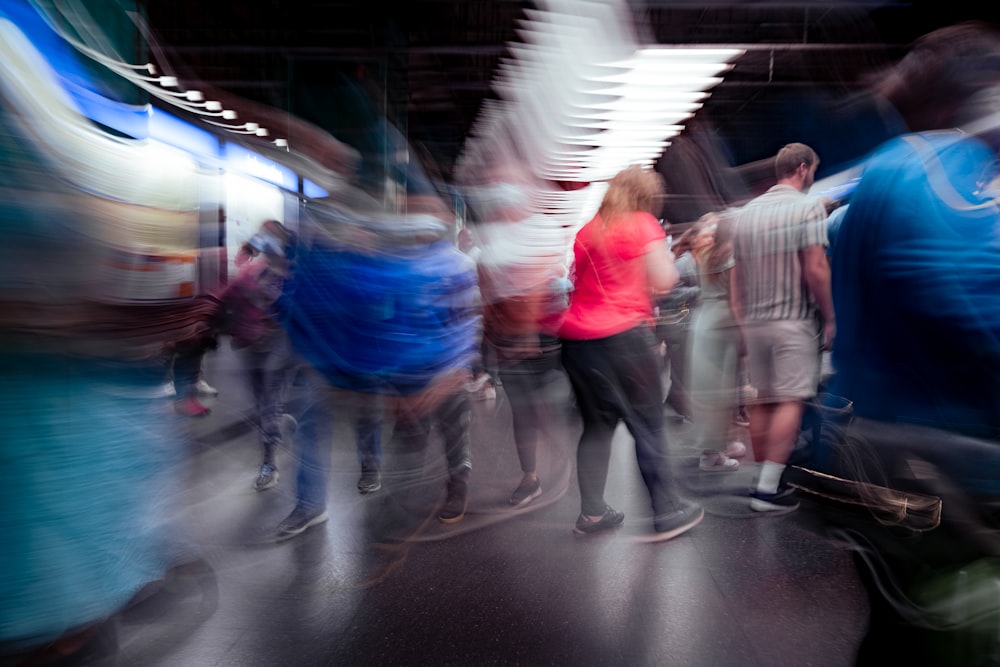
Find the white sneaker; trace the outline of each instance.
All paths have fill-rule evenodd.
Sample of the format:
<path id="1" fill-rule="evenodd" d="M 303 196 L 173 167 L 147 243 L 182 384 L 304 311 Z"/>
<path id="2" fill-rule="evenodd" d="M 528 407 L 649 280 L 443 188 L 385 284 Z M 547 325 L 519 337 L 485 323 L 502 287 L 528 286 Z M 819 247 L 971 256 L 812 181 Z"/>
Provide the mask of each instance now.
<path id="1" fill-rule="evenodd" d="M 746 445 L 741 441 L 731 441 L 726 448 L 726 455 L 732 458 L 740 458 L 746 455 L 747 451 Z"/>
<path id="2" fill-rule="evenodd" d="M 203 379 L 199 379 L 195 385 L 196 393 L 207 396 L 218 396 L 219 392 L 217 389 L 211 386 Z"/>
<path id="3" fill-rule="evenodd" d="M 154 390 L 153 394 L 153 398 L 172 398 L 176 396 L 176 390 L 173 381 L 167 381 Z"/>
<path id="4" fill-rule="evenodd" d="M 725 453 L 713 451 L 706 451 L 701 456 L 699 462 L 699 469 L 706 472 L 724 472 L 733 471 L 739 468 L 739 463 L 736 459 L 728 457 Z"/>

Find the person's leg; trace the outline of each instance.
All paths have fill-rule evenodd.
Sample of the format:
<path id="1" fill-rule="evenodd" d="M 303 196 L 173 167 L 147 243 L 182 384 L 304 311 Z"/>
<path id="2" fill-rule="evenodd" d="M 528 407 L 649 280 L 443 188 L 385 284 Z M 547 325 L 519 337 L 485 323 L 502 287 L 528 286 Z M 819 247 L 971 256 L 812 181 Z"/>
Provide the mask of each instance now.
<path id="1" fill-rule="evenodd" d="M 471 448 L 470 437 L 471 409 L 468 392 L 458 391 L 448 398 L 435 410 L 434 419 L 441 432 L 444 443 L 449 478 L 445 503 L 438 516 L 439 520 L 444 523 L 456 523 L 463 518 L 466 510 L 471 472 Z"/>
<path id="2" fill-rule="evenodd" d="M 518 507 L 526 504 L 541 494 L 541 484 L 537 474 L 537 450 L 542 414 L 545 408 L 543 391 L 545 374 L 556 352 L 549 352 L 547 356 L 522 360 L 500 367 L 500 374 L 511 409 L 515 445 L 522 475 L 521 480 L 509 499 L 509 504 Z"/>
<path id="3" fill-rule="evenodd" d="M 261 373 L 261 382 L 260 396 L 258 400 L 261 426 L 261 434 L 264 451 L 264 462 L 270 465 L 275 465 L 276 451 L 282 440 L 281 425 L 284 403 L 283 397 L 287 375 L 287 369 L 269 369 L 265 366 Z"/>
<path id="4" fill-rule="evenodd" d="M 261 490 L 273 487 L 278 482 L 278 473 L 276 460 L 278 448 L 282 441 L 281 421 L 284 409 L 284 396 L 289 373 L 287 358 L 277 358 L 279 352 L 272 350 L 252 354 L 256 365 L 252 370 L 258 421 L 263 457 L 255 488 Z"/>
<path id="5" fill-rule="evenodd" d="M 581 498 L 581 519 L 588 517 L 594 519 L 605 515 L 610 509 L 604 498 L 612 439 L 620 415 L 609 401 L 621 390 L 612 384 L 614 376 L 603 354 L 602 341 L 574 341 L 564 340 L 562 350 L 562 361 L 572 386 L 583 424 L 583 429 L 577 449 L 577 472 Z"/>
<path id="6" fill-rule="evenodd" d="M 636 329 L 614 337 L 615 345 L 610 351 L 612 360 L 625 401 L 622 412 L 626 424 L 635 441 L 636 456 L 641 475 L 649 493 L 654 516 L 654 526 L 657 532 L 675 531 L 669 535 L 678 534 L 700 521 L 703 511 L 696 505 L 682 501 L 676 492 L 665 440 L 662 404 L 655 364 L 651 363 L 655 358 L 654 340 L 650 332 L 644 329 Z"/>
<path id="7" fill-rule="evenodd" d="M 704 470 L 734 470 L 740 465 L 726 455 L 726 443 L 730 430 L 733 409 L 736 399 L 736 378 L 738 359 L 734 327 L 718 326 L 712 318 L 715 303 L 702 305 L 692 328 L 689 345 L 691 352 L 689 363 L 690 392 L 695 435 L 694 446 L 701 454 L 700 467 Z M 728 310 L 728 305 L 723 302 L 719 303 Z"/>
<path id="8" fill-rule="evenodd" d="M 534 474 L 536 469 L 536 456 L 538 425 L 536 405 L 540 379 L 534 371 L 529 360 L 524 360 L 500 368 L 500 375 L 511 410 L 514 440 L 520 467 L 523 473 Z"/>
<path id="9" fill-rule="evenodd" d="M 374 394 L 358 398 L 356 425 L 356 447 L 361 473 L 358 483 L 359 493 L 364 494 L 374 493 L 382 488 L 381 473 L 382 452 L 381 447 L 382 433 L 381 428 L 383 420 L 383 400 L 381 396 Z"/>
<path id="10" fill-rule="evenodd" d="M 670 388 L 665 403 L 670 407 L 682 418 L 689 418 L 692 411 L 686 369 L 688 364 L 687 357 L 687 339 L 688 333 L 687 322 L 666 326 L 664 333 L 670 370 Z"/>
<path id="11" fill-rule="evenodd" d="M 296 506 L 292 513 L 279 525 L 278 538 L 283 539 L 299 534 L 311 526 L 326 520 L 327 482 L 329 476 L 333 433 L 333 414 L 330 388 L 317 371 L 310 367 L 298 368 L 293 391 L 293 403 L 298 422 L 294 442 L 298 468 L 296 480 Z"/>
<path id="12" fill-rule="evenodd" d="M 173 366 L 174 384 L 176 392 L 176 401 L 175 405 L 178 413 L 188 416 L 205 416 L 211 411 L 198 400 L 196 385 L 200 372 L 202 357 L 204 353 L 204 341 L 182 341 L 176 345 Z"/>
<path id="13" fill-rule="evenodd" d="M 754 459 L 755 463 L 761 463 L 765 460 L 768 449 L 767 437 L 770 431 L 770 425 L 772 414 L 774 410 L 772 403 L 756 403 L 749 406 L 749 418 L 750 424 L 749 429 Z"/>
<path id="14" fill-rule="evenodd" d="M 200 369 L 201 353 L 196 342 L 184 342 L 176 345 L 173 366 L 174 382 L 178 397 L 184 397 L 193 395 L 195 391 L 195 385 Z"/>
<path id="15" fill-rule="evenodd" d="M 770 405 L 766 417 L 766 430 L 759 433 L 760 444 L 755 443 L 755 454 L 762 459 L 760 472 L 755 490 L 756 498 L 781 493 L 780 481 L 801 429 L 806 399 L 815 395 L 819 383 L 820 353 L 813 323 L 806 321 L 771 322 L 767 327 L 771 345 L 772 372 L 768 382 L 767 401 Z M 751 415 L 751 431 L 758 431 Z"/>
<path id="16" fill-rule="evenodd" d="M 559 357 L 560 344 L 557 338 L 542 334 L 538 336 L 538 356 L 511 362 L 500 367 L 500 374 L 511 409 L 515 444 L 522 475 L 521 481 L 510 497 L 508 502 L 516 508 L 525 505 L 542 493 L 541 484 L 537 472 L 537 449 L 540 443 L 541 434 L 551 417 L 546 389 L 551 378 L 550 373 L 561 369 Z"/>
<path id="17" fill-rule="evenodd" d="M 437 508 L 435 504 L 438 497 L 439 488 L 429 486 L 425 477 L 425 460 L 432 427 L 432 416 L 422 411 L 413 412 L 408 404 L 393 401 L 392 415 L 394 426 L 386 457 L 383 462 L 383 481 L 385 490 L 374 504 L 369 526 L 373 541 L 395 543 L 406 540 L 420 530 L 425 522 Z"/>
<path id="18" fill-rule="evenodd" d="M 763 439 L 762 454 L 764 461 L 771 461 L 783 465 L 787 462 L 793 448 L 801 426 L 804 408 L 803 402 L 799 400 L 790 400 L 770 404 L 769 416 L 767 423 L 768 427 Z"/>

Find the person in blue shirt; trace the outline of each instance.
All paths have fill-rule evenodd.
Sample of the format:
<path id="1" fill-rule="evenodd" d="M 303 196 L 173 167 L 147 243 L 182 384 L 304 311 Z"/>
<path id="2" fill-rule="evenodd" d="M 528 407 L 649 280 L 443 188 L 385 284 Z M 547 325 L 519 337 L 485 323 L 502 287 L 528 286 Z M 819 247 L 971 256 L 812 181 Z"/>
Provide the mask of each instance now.
<path id="1" fill-rule="evenodd" d="M 1000 202 L 987 186 L 997 174 L 997 113 L 1000 109 L 1000 32 L 971 23 L 934 32 L 919 41 L 893 74 L 893 86 L 906 92 L 895 97 L 912 131 L 887 142 L 868 159 L 860 181 L 837 227 L 831 255 L 832 294 L 838 325 L 826 405 L 850 406 L 850 415 L 817 442 L 816 463 L 825 471 L 851 480 L 943 498 L 942 524 L 933 530 L 904 537 L 873 520 L 833 518 L 842 535 L 853 535 L 861 579 L 866 584 L 872 609 L 869 631 L 859 650 L 858 664 L 879 664 L 888 658 L 910 664 L 960 664 L 973 658 L 961 652 L 996 637 L 970 620 L 951 572 L 974 569 L 996 552 L 1000 472 Z M 932 590 L 952 610 L 945 619 L 930 605 L 913 605 Z M 1000 617 L 995 602 L 976 612 Z"/>

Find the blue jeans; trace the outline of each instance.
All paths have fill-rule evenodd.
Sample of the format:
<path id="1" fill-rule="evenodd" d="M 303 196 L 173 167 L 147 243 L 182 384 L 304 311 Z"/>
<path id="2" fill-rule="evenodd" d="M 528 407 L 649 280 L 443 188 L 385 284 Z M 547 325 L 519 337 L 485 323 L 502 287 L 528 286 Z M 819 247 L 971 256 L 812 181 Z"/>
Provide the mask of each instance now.
<path id="1" fill-rule="evenodd" d="M 562 361 L 570 380 L 583 421 L 583 430 L 577 450 L 577 468 L 583 514 L 597 516 L 604 514 L 607 504 L 604 497 L 612 439 L 619 420 L 623 420 L 634 439 L 637 461 L 656 516 L 678 510 L 678 498 L 673 490 L 664 432 L 663 402 L 656 351 L 657 340 L 651 328 L 640 326 L 625 332 L 601 339 L 578 341 L 564 339 L 562 343 Z"/>
<path id="2" fill-rule="evenodd" d="M 325 508 L 327 500 L 327 486 L 331 465 L 331 450 L 333 443 L 334 419 L 334 405 L 348 401 L 350 410 L 356 417 L 356 434 L 360 457 L 363 447 L 368 453 L 375 452 L 381 457 L 380 442 L 381 438 L 382 410 L 380 397 L 339 390 L 328 384 L 318 371 L 306 364 L 296 369 L 293 390 L 292 410 L 299 422 L 294 441 L 298 464 L 296 483 L 297 505 L 308 510 L 319 511 Z"/>

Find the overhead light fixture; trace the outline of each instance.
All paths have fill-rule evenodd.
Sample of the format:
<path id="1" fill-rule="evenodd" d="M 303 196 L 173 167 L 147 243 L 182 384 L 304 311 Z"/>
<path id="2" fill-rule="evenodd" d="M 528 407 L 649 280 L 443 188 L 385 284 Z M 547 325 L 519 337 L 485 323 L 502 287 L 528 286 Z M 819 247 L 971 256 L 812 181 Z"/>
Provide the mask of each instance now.
<path id="1" fill-rule="evenodd" d="M 476 165 L 493 164 L 497 155 L 513 160 L 537 179 L 539 189 L 528 197 L 544 213 L 534 224 L 550 225 L 554 239 L 565 239 L 566 227 L 573 228 L 591 218 L 606 190 L 606 182 L 630 164 L 652 165 L 701 106 L 744 50 L 715 47 L 640 46 L 635 40 L 636 31 L 626 2 L 579 2 L 575 0 L 539 0 L 535 9 L 527 9 L 516 30 L 519 41 L 506 44 L 509 56 L 501 59 L 491 84 L 498 98 L 483 105 L 458 162 L 464 169 L 476 169 Z M 546 188 L 552 181 L 590 183 L 582 189 Z M 461 176 L 475 182 L 475 174 Z"/>
<path id="2" fill-rule="evenodd" d="M 238 117 L 235 111 L 224 109 L 220 102 L 212 100 L 205 101 L 203 93 L 197 90 L 168 90 L 180 88 L 180 82 L 176 76 L 158 73 L 158 69 L 154 63 L 131 64 L 123 61 L 115 54 L 109 55 L 82 42 L 78 36 L 67 31 L 63 26 L 62 22 L 49 20 L 49 25 L 69 44 L 82 54 L 105 66 L 110 70 L 158 99 L 202 118 L 203 122 L 234 132 L 265 137 L 269 132 L 255 123 L 246 123 L 242 125 L 230 125 L 210 120 L 212 118 L 221 118 L 225 120 L 234 120 Z M 139 28 L 147 35 L 146 26 L 139 24 Z M 137 20 L 137 14 L 131 14 L 132 20 Z"/>

